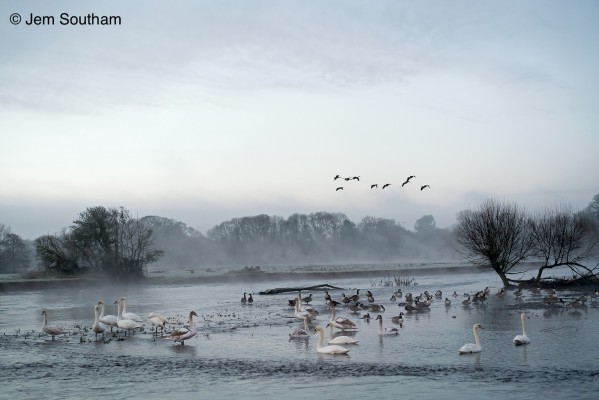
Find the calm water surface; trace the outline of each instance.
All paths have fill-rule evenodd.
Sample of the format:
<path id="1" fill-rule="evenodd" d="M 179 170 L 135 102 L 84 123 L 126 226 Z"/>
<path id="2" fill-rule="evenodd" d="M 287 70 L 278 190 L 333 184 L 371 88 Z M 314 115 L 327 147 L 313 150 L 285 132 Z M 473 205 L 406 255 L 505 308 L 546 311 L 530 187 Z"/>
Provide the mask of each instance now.
<path id="1" fill-rule="evenodd" d="M 427 312 L 407 314 L 398 336 L 378 337 L 376 321 L 367 322 L 340 305 L 337 315 L 354 319 L 360 329 L 353 336 L 359 340 L 347 356 L 327 356 L 316 353 L 317 334 L 306 340 L 289 340 L 289 334 L 299 325 L 287 303 L 295 294 L 259 295 L 260 291 L 277 287 L 298 287 L 328 283 L 345 289 L 329 291 L 334 298 L 372 290 L 376 303 L 385 305 L 384 326 L 392 327 L 391 317 L 404 309 L 389 299 L 395 288 L 376 286 L 382 276 L 356 277 L 350 273 L 324 282 L 319 278 L 288 278 L 275 282 L 247 282 L 183 285 L 108 285 L 79 289 L 50 289 L 0 293 L 0 398 L 146 398 L 177 399 L 188 394 L 218 398 L 286 398 L 331 397 L 425 399 L 432 398 L 455 399 L 504 399 L 508 396 L 520 399 L 596 399 L 599 392 L 599 308 L 589 299 L 585 308 L 544 307 L 542 297 L 528 292 L 518 301 L 510 290 L 503 300 L 493 295 L 483 306 L 462 307 L 463 294 L 476 292 L 490 286 L 494 295 L 501 284 L 493 273 L 454 274 L 441 272 L 414 277 L 418 285 L 403 288 L 403 294 L 441 291 L 454 302 L 449 308 L 437 298 Z M 128 310 L 143 316 L 155 310 L 171 317 L 170 330 L 185 321 L 190 310 L 197 311 L 199 334 L 181 346 L 152 335 L 148 329 L 120 341 L 108 334 L 104 340 L 85 330 L 93 324 L 93 306 L 101 298 L 107 303 L 107 313 L 117 314 L 111 302 L 122 296 L 128 298 Z M 458 356 L 458 350 L 464 343 L 473 342 L 472 325 L 478 321 L 486 328 L 481 331 L 482 354 Z M 41 312 L 48 310 L 51 325 L 61 324 L 70 332 L 53 341 L 41 333 Z M 311 326 L 327 324 L 330 314 L 325 305 L 323 292 L 314 291 L 311 305 L 321 313 Z M 532 341 L 528 346 L 516 347 L 510 342 L 521 330 L 519 311 L 526 311 L 527 332 Z M 242 292 L 252 292 L 256 301 L 251 305 L 240 305 Z M 583 293 L 576 291 L 558 292 L 566 302 Z M 453 290 L 461 296 L 454 299 Z"/>

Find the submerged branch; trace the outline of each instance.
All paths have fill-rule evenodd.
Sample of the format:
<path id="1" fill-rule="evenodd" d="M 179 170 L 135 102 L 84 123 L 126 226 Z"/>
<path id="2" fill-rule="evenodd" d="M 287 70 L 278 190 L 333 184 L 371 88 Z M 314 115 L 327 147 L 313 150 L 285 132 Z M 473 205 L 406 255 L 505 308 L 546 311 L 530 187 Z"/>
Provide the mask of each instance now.
<path id="1" fill-rule="evenodd" d="M 263 291 L 259 292 L 260 295 L 268 295 L 285 293 L 303 291 L 314 290 L 312 291 L 321 290 L 331 290 L 335 289 L 340 290 L 345 290 L 342 288 L 327 284 L 322 284 L 320 285 L 305 287 L 289 288 L 291 287 L 284 288 L 280 288 L 270 289 Z"/>

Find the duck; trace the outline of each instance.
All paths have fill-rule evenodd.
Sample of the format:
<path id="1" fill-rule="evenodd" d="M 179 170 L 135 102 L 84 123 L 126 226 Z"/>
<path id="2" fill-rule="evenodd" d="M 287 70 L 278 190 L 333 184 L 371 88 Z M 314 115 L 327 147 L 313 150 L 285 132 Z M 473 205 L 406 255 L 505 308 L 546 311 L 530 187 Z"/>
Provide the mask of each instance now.
<path id="1" fill-rule="evenodd" d="M 380 315 L 381 314 L 377 315 L 376 319 L 378 322 L 378 333 L 380 336 L 385 335 L 396 335 L 400 334 L 398 329 L 394 327 L 390 328 L 386 327 L 383 328 L 382 316 Z"/>
<path id="2" fill-rule="evenodd" d="M 122 316 L 120 306 L 121 308 L 121 302 L 122 301 L 118 300 L 114 302 L 117 304 L 117 326 L 122 329 L 125 330 L 125 334 L 126 336 L 129 331 L 142 327 L 142 323 L 132 320 L 123 318 Z"/>
<path id="3" fill-rule="evenodd" d="M 46 310 L 43 310 L 41 314 L 43 316 L 42 331 L 52 336 L 52 340 L 54 340 L 56 335 L 62 334 L 64 330 L 62 326 L 51 326 L 47 324 L 48 317 L 47 319 L 48 314 Z"/>
<path id="4" fill-rule="evenodd" d="M 188 319 L 188 322 L 187 326 L 182 327 L 175 330 L 165 337 L 166 339 L 171 340 L 175 342 L 179 342 L 184 346 L 184 341 L 196 336 L 197 332 L 196 328 L 193 323 L 193 316 L 198 316 L 195 311 L 190 311 Z"/>
<path id="5" fill-rule="evenodd" d="M 99 317 L 99 321 L 108 326 L 110 326 L 111 332 L 113 331 L 113 327 L 117 327 L 117 321 L 118 319 L 116 315 L 104 315 L 105 309 L 105 305 L 103 300 L 100 300 L 97 304 L 101 306 L 101 312 Z"/>
<path id="6" fill-rule="evenodd" d="M 130 320 L 141 323 L 143 321 L 141 317 L 134 313 L 129 313 L 126 308 L 127 306 L 127 302 L 126 298 L 122 297 L 118 300 L 122 303 L 122 318 L 128 320 Z"/>
<path id="7" fill-rule="evenodd" d="M 97 341 L 97 335 L 101 333 L 104 334 L 106 327 L 104 324 L 99 321 L 99 317 L 100 305 L 96 304 L 95 306 L 94 304 L 94 312 L 95 316 L 94 319 L 94 323 L 92 326 L 92 330 L 95 334 Z"/>
<path id="8" fill-rule="evenodd" d="M 516 335 L 513 340 L 513 344 L 517 346 L 520 345 L 525 345 L 530 343 L 530 340 L 526 333 L 525 328 L 525 313 L 521 313 L 520 316 L 522 327 L 522 334 L 520 335 Z"/>
<path id="9" fill-rule="evenodd" d="M 337 355 L 346 354 L 350 351 L 348 349 L 338 345 L 334 345 L 323 346 L 323 329 L 320 325 L 314 328 L 314 333 L 319 333 L 319 338 L 317 346 L 317 353 Z"/>
<path id="10" fill-rule="evenodd" d="M 355 323 L 350 320 L 346 318 L 340 317 L 336 317 L 335 307 L 332 307 L 331 310 L 332 314 L 329 323 L 335 327 L 341 330 L 352 330 L 357 329 L 357 327 Z"/>
<path id="11" fill-rule="evenodd" d="M 325 326 L 328 328 L 329 338 L 328 343 L 329 345 L 334 344 L 357 344 L 358 340 L 355 339 L 348 336 L 341 336 L 333 337 L 333 327 L 330 323 Z"/>
<path id="12" fill-rule="evenodd" d="M 468 343 L 462 346 L 459 350 L 459 354 L 478 353 L 482 351 L 482 348 L 478 332 L 479 329 L 483 329 L 482 325 L 476 322 L 473 326 L 473 332 L 475 340 L 475 343 Z"/>

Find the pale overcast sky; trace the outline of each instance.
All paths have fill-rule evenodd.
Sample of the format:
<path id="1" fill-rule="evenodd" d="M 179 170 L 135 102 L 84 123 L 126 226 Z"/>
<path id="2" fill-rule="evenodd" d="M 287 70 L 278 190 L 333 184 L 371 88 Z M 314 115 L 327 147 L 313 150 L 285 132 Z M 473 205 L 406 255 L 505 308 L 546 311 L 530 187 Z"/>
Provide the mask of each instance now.
<path id="1" fill-rule="evenodd" d="M 440 227 L 451 227 L 459 211 L 477 206 L 490 197 L 517 203 L 531 210 L 563 204 L 582 210 L 599 190 L 599 1 L 421 1 L 315 1 L 79 1 L 63 2 L 8 0 L 0 3 L 0 221 L 27 240 L 68 227 L 84 208 L 100 205 L 126 208 L 137 216 L 156 215 L 180 220 L 203 232 L 223 220 L 265 213 L 286 218 L 293 213 L 343 212 L 356 222 L 365 216 L 392 218 L 411 229 L 418 218 L 431 213 Z M 121 26 L 61 26 L 60 13 L 110 15 L 121 16 Z M 55 26 L 25 25 L 30 13 L 55 17 Z M 333 182 L 334 175 L 360 176 L 360 181 Z M 12 13 L 22 14 L 20 25 L 11 24 Z M 401 184 L 409 174 L 417 177 L 402 188 Z"/>

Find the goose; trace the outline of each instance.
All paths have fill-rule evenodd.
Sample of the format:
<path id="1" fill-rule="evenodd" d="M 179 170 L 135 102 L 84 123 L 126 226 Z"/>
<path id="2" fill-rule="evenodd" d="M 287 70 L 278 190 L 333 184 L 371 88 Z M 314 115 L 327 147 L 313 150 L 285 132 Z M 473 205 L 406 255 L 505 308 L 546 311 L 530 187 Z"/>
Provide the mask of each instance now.
<path id="1" fill-rule="evenodd" d="M 351 296 L 350 297 L 351 301 L 357 302 L 360 298 L 360 290 L 358 289 L 356 289 L 356 294 Z"/>
<path id="2" fill-rule="evenodd" d="M 148 318 L 150 322 L 156 329 L 155 330 L 157 335 L 158 327 L 162 328 L 161 329 L 161 331 L 163 331 L 167 322 L 167 318 L 163 315 L 159 313 L 151 312 L 153 313 L 148 314 Z"/>
<path id="3" fill-rule="evenodd" d="M 367 321 L 368 323 L 371 318 L 370 314 L 368 313 L 365 314 L 360 317 L 360 319 L 363 319 Z"/>
<path id="4" fill-rule="evenodd" d="M 421 186 L 420 190 L 422 191 L 423 190 L 426 188 L 430 188 L 430 187 L 428 184 L 426 185 Z"/>
<path id="5" fill-rule="evenodd" d="M 303 298 L 302 297 L 302 302 L 306 304 L 309 304 L 312 300 L 312 294 L 310 294 L 310 295 Z"/>
<path id="6" fill-rule="evenodd" d="M 345 189 L 342 187 L 337 187 L 336 190 L 337 191 Z"/>
<path id="7" fill-rule="evenodd" d="M 353 301 L 352 300 L 351 297 L 347 297 L 343 292 L 342 294 L 342 302 L 347 305 L 348 304 Z"/>
<path id="8" fill-rule="evenodd" d="M 383 185 L 382 189 L 384 189 L 392 185 L 389 183 L 387 183 Z"/>
<path id="9" fill-rule="evenodd" d="M 447 298 L 445 298 L 445 306 L 450 306 L 451 304 L 451 300 Z"/>
<path id="10" fill-rule="evenodd" d="M 370 306 L 370 310 L 374 312 L 383 312 L 385 311 L 385 307 L 382 305 L 375 304 L 371 304 Z"/>
<path id="11" fill-rule="evenodd" d="M 127 301 L 125 297 L 121 297 L 119 301 L 122 303 L 122 318 L 128 320 L 132 320 L 139 323 L 143 322 L 142 318 L 137 315 L 138 314 L 132 313 L 128 313 L 126 309 L 127 305 Z"/>
<path id="12" fill-rule="evenodd" d="M 251 293 L 248 293 L 248 297 L 247 302 L 251 304 L 252 302 L 253 304 L 253 298 Z"/>
<path id="13" fill-rule="evenodd" d="M 505 294 L 505 290 L 502 288 L 496 293 L 496 297 L 497 296 L 501 298 L 503 298 Z"/>
<path id="14" fill-rule="evenodd" d="M 49 326 L 47 323 L 47 311 L 43 310 L 41 314 L 43 317 L 43 321 L 42 328 L 43 332 L 52 336 L 52 340 L 54 340 L 55 336 L 63 333 L 63 327 L 59 326 Z"/>
<path id="15" fill-rule="evenodd" d="M 453 297 L 458 297 L 458 295 L 456 291 L 453 292 Z"/>
<path id="16" fill-rule="evenodd" d="M 330 295 L 326 289 L 325 292 L 325 302 L 333 301 L 332 300 L 332 299 Z"/>
<path id="17" fill-rule="evenodd" d="M 590 293 L 591 301 L 596 301 L 596 299 L 599 295 L 599 289 L 595 289 L 595 291 Z"/>
<path id="18" fill-rule="evenodd" d="M 342 177 L 338 174 L 334 177 L 334 180 L 336 180 Z"/>
<path id="19" fill-rule="evenodd" d="M 374 300 L 373 294 L 369 291 L 367 291 L 367 300 L 369 303 L 373 303 L 375 299 Z"/>
<path id="20" fill-rule="evenodd" d="M 116 315 L 104 315 L 105 309 L 104 301 L 100 300 L 97 304 L 101 306 L 101 312 L 98 320 L 108 326 L 110 326 L 111 332 L 113 331 L 113 327 L 117 327 L 117 321 L 118 319 Z"/>
<path id="21" fill-rule="evenodd" d="M 364 308 L 360 302 L 357 302 L 353 305 L 349 306 L 349 309 L 354 313 L 356 313 L 364 309 Z"/>
<path id="22" fill-rule="evenodd" d="M 94 323 L 92 327 L 92 331 L 94 332 L 96 336 L 96 340 L 97 340 L 97 336 L 100 332 L 101 333 L 103 334 L 106 328 L 104 324 L 99 321 L 99 317 L 100 305 L 96 304 L 94 307 L 94 312 L 95 316 L 94 319 Z"/>
<path id="23" fill-rule="evenodd" d="M 319 338 L 317 346 L 317 352 L 319 353 L 336 355 L 341 354 L 347 354 L 350 350 L 338 345 L 333 345 L 323 346 L 323 327 L 318 326 L 314 329 L 314 333 L 319 333 Z"/>
<path id="24" fill-rule="evenodd" d="M 378 188 L 378 184 L 372 184 L 371 187 L 371 189 L 376 188 Z"/>
<path id="25" fill-rule="evenodd" d="M 462 301 L 462 304 L 465 306 L 467 306 L 471 304 L 471 299 L 469 295 L 468 298 L 466 300 Z"/>
<path id="26" fill-rule="evenodd" d="M 357 344 L 358 342 L 359 341 L 355 339 L 348 336 L 341 336 L 333 337 L 333 327 L 330 323 L 325 326 L 328 328 L 329 336 L 328 345 L 335 344 Z"/>
<path id="27" fill-rule="evenodd" d="M 164 338 L 171 340 L 175 342 L 179 342 L 184 346 L 184 341 L 189 339 L 193 337 L 198 333 L 193 323 L 193 316 L 198 316 L 195 311 L 191 311 L 189 314 L 188 322 L 187 326 L 176 329 Z"/>
<path id="28" fill-rule="evenodd" d="M 247 293 L 245 292 L 244 291 L 243 296 L 241 299 L 241 303 L 244 304 L 247 302 L 247 296 L 246 298 Z"/>
<path id="29" fill-rule="evenodd" d="M 117 305 L 117 326 L 122 329 L 125 330 L 125 335 L 127 335 L 127 332 L 142 327 L 142 324 L 136 321 L 122 318 L 121 309 L 120 310 L 121 304 L 121 300 L 114 301 Z"/>
<path id="30" fill-rule="evenodd" d="M 522 335 L 516 335 L 513 340 L 514 345 L 524 345 L 530 343 L 530 340 L 526 333 L 525 328 L 525 314 L 521 312 L 520 316 L 522 325 Z"/>
<path id="31" fill-rule="evenodd" d="M 352 330 L 357 329 L 357 327 L 355 323 L 350 320 L 346 318 L 340 317 L 336 317 L 336 312 L 334 307 L 332 307 L 331 310 L 332 314 L 329 323 L 333 326 L 341 330 Z"/>
<path id="32" fill-rule="evenodd" d="M 288 301 L 288 306 L 293 307 L 295 307 L 296 301 L 298 299 L 291 299 L 289 300 Z"/>
<path id="33" fill-rule="evenodd" d="M 303 328 L 299 328 L 295 329 L 292 333 L 289 334 L 290 339 L 308 339 L 310 335 L 309 336 L 308 318 L 304 318 L 304 321 Z"/>
<path id="34" fill-rule="evenodd" d="M 471 343 L 468 343 L 462 346 L 459 350 L 459 354 L 478 353 L 482 351 L 482 348 L 480 343 L 480 339 L 478 334 L 478 330 L 484 328 L 479 323 L 475 323 L 473 326 L 473 331 L 475 340 L 475 344 Z"/>
<path id="35" fill-rule="evenodd" d="M 441 290 L 437 290 L 435 293 L 435 298 L 442 298 L 442 292 Z"/>
<path id="36" fill-rule="evenodd" d="M 382 318 L 381 314 L 377 315 L 376 319 L 378 322 L 378 334 L 381 335 L 398 335 L 400 331 L 396 328 L 392 327 L 393 328 L 389 328 L 387 327 L 383 328 Z"/>
<path id="37" fill-rule="evenodd" d="M 402 326 L 404 321 L 403 318 L 403 312 L 400 312 L 400 314 L 396 316 L 393 316 L 391 319 L 392 322 L 395 323 L 400 324 L 398 325 Z"/>
<path id="38" fill-rule="evenodd" d="M 518 289 L 513 292 L 517 299 L 521 299 L 520 298 L 522 295 L 523 294 L 522 287 L 519 287 Z"/>
<path id="39" fill-rule="evenodd" d="M 395 302 L 397 299 L 395 295 L 396 294 L 392 294 L 391 298 L 390 296 L 390 301 L 393 302 Z"/>
<path id="40" fill-rule="evenodd" d="M 485 289 L 483 291 L 485 295 L 486 295 L 490 294 L 490 290 L 491 291 L 489 287 L 485 287 Z"/>

